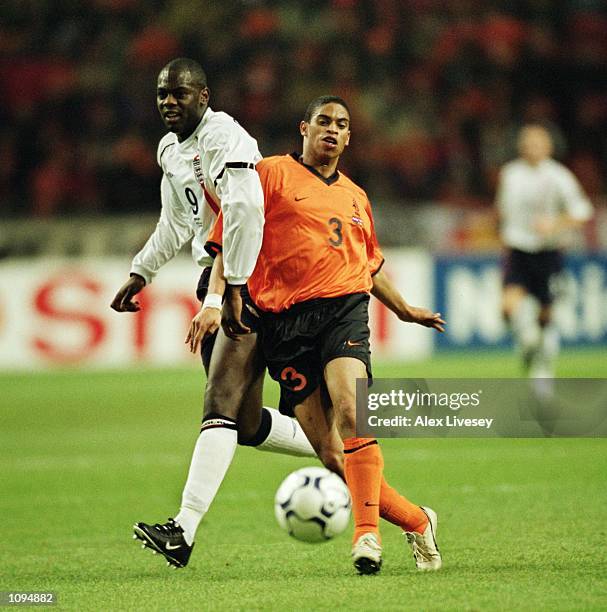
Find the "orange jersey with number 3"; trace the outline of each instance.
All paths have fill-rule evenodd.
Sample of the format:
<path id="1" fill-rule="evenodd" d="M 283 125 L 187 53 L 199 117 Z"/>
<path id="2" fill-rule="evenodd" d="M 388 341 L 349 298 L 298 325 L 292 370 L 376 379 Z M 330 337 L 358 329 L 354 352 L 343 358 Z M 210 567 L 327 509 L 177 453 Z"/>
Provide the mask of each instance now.
<path id="1" fill-rule="evenodd" d="M 382 266 L 383 258 L 376 238 L 370 204 L 366 192 L 341 173 L 330 184 L 291 156 L 285 155 L 263 159 L 257 166 L 265 196 L 265 222 L 263 242 L 256 267 L 248 282 L 249 292 L 255 304 L 264 311 L 281 312 L 296 303 L 312 299 L 341 296 L 356 293 L 369 292 L 372 286 L 372 275 Z M 209 237 L 210 246 L 221 245 L 222 220 L 220 216 Z"/>

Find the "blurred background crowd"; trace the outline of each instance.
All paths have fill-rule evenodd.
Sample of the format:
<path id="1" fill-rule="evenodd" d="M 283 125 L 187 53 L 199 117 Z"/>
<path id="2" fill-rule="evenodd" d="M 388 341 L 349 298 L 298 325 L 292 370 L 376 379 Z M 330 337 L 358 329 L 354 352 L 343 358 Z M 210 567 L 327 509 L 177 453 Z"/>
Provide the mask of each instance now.
<path id="1" fill-rule="evenodd" d="M 602 0 L 266 0 L 262 1 L 122 0 L 10 0 L 0 4 L 0 79 L 4 93 L 0 114 L 0 217 L 53 217 L 76 214 L 157 213 L 160 172 L 155 160 L 157 141 L 164 132 L 154 103 L 157 71 L 172 57 L 189 56 L 199 60 L 208 72 L 212 107 L 231 113 L 257 138 L 264 156 L 299 149 L 298 123 L 308 102 L 317 95 L 336 92 L 348 101 L 353 113 L 353 138 L 343 166 L 348 175 L 363 184 L 373 199 L 409 205 L 430 202 L 472 208 L 491 206 L 499 166 L 514 155 L 513 136 L 521 121 L 543 121 L 554 126 L 559 156 L 577 175 L 592 200 L 598 204 L 605 192 L 607 157 L 607 4 Z"/>

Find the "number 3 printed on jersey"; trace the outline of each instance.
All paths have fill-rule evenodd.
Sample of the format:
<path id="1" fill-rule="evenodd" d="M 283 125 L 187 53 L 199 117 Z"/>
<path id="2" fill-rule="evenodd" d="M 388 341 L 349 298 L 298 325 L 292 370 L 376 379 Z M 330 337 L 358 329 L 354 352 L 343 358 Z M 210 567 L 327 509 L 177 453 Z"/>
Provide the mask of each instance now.
<path id="1" fill-rule="evenodd" d="M 192 208 L 193 215 L 197 215 L 199 210 L 199 206 L 198 201 L 194 192 L 188 186 L 185 190 L 186 197 Z"/>
<path id="2" fill-rule="evenodd" d="M 329 219 L 328 223 L 330 227 L 331 231 L 331 237 L 329 238 L 329 242 L 332 246 L 337 247 L 341 246 L 343 241 L 342 226 L 342 221 L 338 218 L 334 217 Z"/>

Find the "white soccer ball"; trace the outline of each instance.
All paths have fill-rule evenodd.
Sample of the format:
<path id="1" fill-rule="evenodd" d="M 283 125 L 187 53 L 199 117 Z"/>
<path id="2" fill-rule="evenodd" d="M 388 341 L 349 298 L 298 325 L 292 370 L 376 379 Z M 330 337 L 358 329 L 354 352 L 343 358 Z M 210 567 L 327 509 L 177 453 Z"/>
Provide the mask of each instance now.
<path id="1" fill-rule="evenodd" d="M 350 515 L 351 501 L 349 490 L 343 480 L 336 474 L 322 467 L 305 467 L 291 473 L 282 483 L 278 489 L 275 498 L 275 515 L 280 526 L 291 536 L 301 541 L 313 543 L 326 541 L 342 533 L 347 527 Z"/>

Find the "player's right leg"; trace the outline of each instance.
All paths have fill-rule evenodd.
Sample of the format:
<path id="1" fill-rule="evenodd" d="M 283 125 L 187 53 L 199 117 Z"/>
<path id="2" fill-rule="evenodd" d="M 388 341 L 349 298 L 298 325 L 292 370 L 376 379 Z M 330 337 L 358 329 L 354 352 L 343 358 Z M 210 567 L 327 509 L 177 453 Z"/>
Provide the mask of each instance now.
<path id="1" fill-rule="evenodd" d="M 243 398 L 252 382 L 261 375 L 256 355 L 256 334 L 244 335 L 238 342 L 229 338 L 219 329 L 213 350 L 209 370 L 204 402 L 204 416 L 199 437 L 196 442 L 185 487 L 183 491 L 180 510 L 174 520 L 184 529 L 184 537 L 189 546 L 193 543 L 197 528 L 213 501 L 232 461 L 237 444 L 237 421 L 239 409 Z"/>
<path id="2" fill-rule="evenodd" d="M 542 304 L 539 313 L 539 321 L 541 332 L 539 346 L 531 366 L 529 373 L 531 378 L 554 378 L 555 374 L 555 363 L 559 352 L 560 344 L 560 339 L 557 327 L 552 320 L 552 305 L 549 303 Z"/>
<path id="3" fill-rule="evenodd" d="M 539 345 L 529 373 L 531 378 L 541 379 L 552 379 L 555 375 L 555 363 L 559 352 L 560 342 L 558 330 L 552 319 L 552 305 L 558 291 L 559 279 L 563 270 L 563 261 L 562 254 L 554 249 L 537 253 L 534 259 L 534 268 L 533 281 L 530 288 L 530 293 L 535 296 L 540 305 L 538 317 L 541 333 Z"/>
<path id="4" fill-rule="evenodd" d="M 524 368 L 527 372 L 539 347 L 541 337 L 541 328 L 538 320 L 539 310 L 536 300 L 530 295 L 525 287 L 515 284 L 508 284 L 503 288 L 502 307 L 503 315 L 510 326 L 514 337 L 515 343 L 522 357 Z"/>
<path id="5" fill-rule="evenodd" d="M 295 407 L 293 411 L 298 422 L 315 451 L 318 457 L 326 468 L 336 473 L 345 480 L 343 468 L 343 444 L 333 418 L 333 410 L 327 399 L 322 397 L 320 386 L 314 392 Z"/>
<path id="6" fill-rule="evenodd" d="M 306 456 L 316 456 L 312 447 L 294 419 L 262 407 L 262 395 L 265 366 L 257 346 L 256 334 L 248 334 L 237 341 L 229 339 L 221 329 L 217 335 L 210 359 L 204 406 L 204 416 L 200 433 L 195 445 L 179 512 L 176 516 L 164 525 L 149 525 L 141 522 L 135 525 L 135 535 L 147 546 L 164 555 L 172 566 L 181 567 L 187 565 L 198 526 L 214 499 L 232 461 L 238 440 L 239 418 L 242 410 L 255 423 L 255 414 L 263 426 L 264 416 L 270 423 L 262 441 L 258 439 L 257 443 L 272 444 L 274 452 Z"/>
<path id="7" fill-rule="evenodd" d="M 531 292 L 536 274 L 534 255 L 515 249 L 509 249 L 504 260 L 504 267 L 502 301 L 502 311 L 504 318 L 510 326 L 516 346 L 522 357 L 524 371 L 528 372 L 532 362 L 539 348 L 541 337 L 541 331 L 538 319 L 539 311 L 539 306 L 536 299 L 532 296 Z"/>
<path id="8" fill-rule="evenodd" d="M 188 563 L 197 529 L 215 497 L 232 461 L 237 443 L 237 420 L 239 406 L 255 372 L 253 355 L 256 343 L 255 335 L 244 336 L 241 341 L 234 341 L 225 336 L 224 331 L 219 329 L 212 352 L 205 395 L 204 415 L 199 436 L 195 445 L 185 486 L 179 513 L 165 524 L 150 525 L 145 523 L 137 523 L 134 527 L 135 536 L 155 551 L 162 554 L 173 567 L 185 567 Z M 239 376 L 228 376 L 227 363 L 239 363 L 242 369 Z"/>

